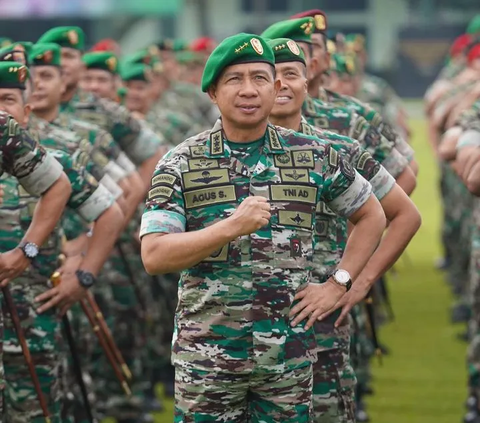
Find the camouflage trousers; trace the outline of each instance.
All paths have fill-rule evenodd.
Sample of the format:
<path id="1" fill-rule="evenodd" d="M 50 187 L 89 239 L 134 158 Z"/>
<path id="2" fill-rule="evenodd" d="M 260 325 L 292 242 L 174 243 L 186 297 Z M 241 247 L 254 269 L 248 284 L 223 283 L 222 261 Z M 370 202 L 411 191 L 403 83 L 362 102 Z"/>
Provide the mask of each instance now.
<path id="1" fill-rule="evenodd" d="M 470 343 L 467 356 L 467 360 L 470 386 L 476 393 L 480 399 L 480 225 L 480 199 L 475 199 L 474 217 L 475 221 L 472 232 L 470 271 L 470 297 L 471 317 L 469 323 Z"/>
<path id="2" fill-rule="evenodd" d="M 312 368 L 311 365 L 279 374 L 261 374 L 257 373 L 241 374 L 222 373 L 176 367 L 175 382 L 175 423 L 198 423 L 203 422 L 216 423 L 243 423 L 247 421 L 254 423 L 310 423 L 312 416 Z"/>
<path id="3" fill-rule="evenodd" d="M 130 244 L 125 241 L 122 245 L 123 257 L 118 248 L 114 249 L 99 277 L 99 285 L 105 285 L 110 291 L 106 297 L 99 292 L 95 292 L 97 301 L 102 310 L 116 343 L 126 363 L 133 375 L 133 380 L 131 385 L 132 397 L 127 397 L 103 351 L 97 343 L 91 359 L 91 374 L 94 382 L 95 396 L 97 400 L 97 408 L 100 416 L 108 416 L 120 419 L 139 419 L 143 408 L 143 392 L 147 383 L 143 363 L 147 353 L 146 349 L 147 323 L 139 304 L 138 293 L 132 285 L 131 274 L 135 279 L 135 284 L 141 287 L 144 283 L 141 262 L 137 252 L 132 249 Z"/>
<path id="4" fill-rule="evenodd" d="M 42 392 L 47 404 L 52 423 L 63 423 L 61 416 L 62 401 L 61 378 L 61 365 L 63 346 L 60 335 L 60 320 L 53 309 L 40 315 L 35 312 L 38 305 L 33 299 L 47 289 L 47 281 L 32 268 L 29 273 L 29 277 L 20 277 L 10 283 L 10 288 L 13 298 L 39 380 Z M 27 365 L 8 309 L 2 297 L 2 312 L 4 319 L 3 363 L 5 374 L 3 421 L 11 423 L 41 423 L 45 422 L 33 382 Z"/>
<path id="5" fill-rule="evenodd" d="M 315 325 L 315 335 L 318 347 L 318 359 L 313 365 L 313 395 L 314 423 L 355 423 L 355 390 L 356 378 L 349 360 L 350 346 L 350 322 L 348 321 L 337 329 L 333 326 L 338 314 L 338 313 Z"/>

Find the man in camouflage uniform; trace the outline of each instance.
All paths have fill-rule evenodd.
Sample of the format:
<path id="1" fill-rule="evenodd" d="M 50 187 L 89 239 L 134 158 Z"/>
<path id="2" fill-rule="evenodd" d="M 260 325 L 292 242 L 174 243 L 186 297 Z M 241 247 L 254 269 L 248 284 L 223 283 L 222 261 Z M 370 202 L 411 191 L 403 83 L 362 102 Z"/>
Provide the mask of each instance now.
<path id="1" fill-rule="evenodd" d="M 49 278 L 58 266 L 57 260 L 61 250 L 61 228 L 56 229 L 46 244 L 35 252 L 31 268 L 11 282 L 12 294 L 15 300 L 30 349 L 37 364 L 36 369 L 41 381 L 42 389 L 49 405 L 52 421 L 60 422 L 61 395 L 59 370 L 60 366 L 59 321 L 53 307 L 58 306 L 60 314 L 64 314 L 73 303 L 84 296 L 85 290 L 93 284 L 95 277 L 106 259 L 118 232 L 117 226 L 121 221 L 122 215 L 108 191 L 86 172 L 79 160 L 81 154 L 68 155 L 57 150 L 53 153 L 61 162 L 72 185 L 72 193 L 67 204 L 76 210 L 87 221 L 96 223 L 89 248 L 76 273 L 62 273 L 62 284 L 49 290 Z M 10 317 L 5 314 L 7 307 L 3 304 L 5 327 L 4 363 L 6 384 L 4 417 L 8 421 L 44 421 L 27 366 L 22 355 L 18 354 L 19 344 Z M 32 210 L 39 199 L 21 190 L 16 180 L 6 177 L 2 182 L 6 190 L 5 205 L 17 213 L 4 215 L 2 221 L 9 222 L 11 239 L 5 240 L 6 248 L 10 248 L 21 240 L 24 228 L 30 224 L 32 217 Z M 17 77 L 28 72 L 24 65 L 14 62 L 1 62 L 0 67 L 1 108 L 26 125 L 28 118 L 28 108 L 25 104 L 21 90 L 25 88 L 23 81 L 12 88 L 12 74 Z"/>
<path id="2" fill-rule="evenodd" d="M 123 192 L 121 187 L 116 182 L 122 184 L 127 175 L 120 166 L 110 159 L 99 149 L 94 147 L 89 141 L 71 130 L 71 120 L 67 115 L 59 116 L 59 109 L 62 92 L 62 81 L 60 67 L 60 47 L 55 43 L 34 44 L 29 59 L 30 64 L 33 71 L 34 89 L 30 100 L 35 116 L 30 116 L 29 131 L 35 133 L 40 138 L 43 145 L 61 150 L 69 154 L 79 154 L 79 159 L 89 172 L 106 187 L 118 201 L 122 198 Z M 73 210 L 68 210 L 63 227 L 66 238 L 69 242 L 64 246 L 64 252 L 67 256 L 64 268 L 75 268 L 81 259 L 81 255 L 88 247 L 88 233 L 90 228 Z M 89 359 L 93 351 L 92 346 L 98 343 L 87 320 L 79 306 L 72 309 L 72 325 L 79 354 L 83 359 L 82 368 L 83 374 L 88 374 L 91 364 Z M 80 422 L 85 411 L 74 375 L 71 369 L 66 376 L 64 391 L 73 392 L 67 396 L 72 404 L 73 410 L 67 410 L 66 414 L 74 414 L 76 419 Z M 103 286 L 94 288 L 93 293 L 100 291 L 105 298 L 112 298 L 108 287 Z M 89 376 L 85 380 L 92 380 Z"/>
<path id="3" fill-rule="evenodd" d="M 470 423 L 480 421 L 480 409 L 478 402 L 480 395 L 480 300 L 480 241 L 479 226 L 480 206 L 478 198 L 474 198 L 473 203 L 471 241 L 470 274 L 468 291 L 471 310 L 471 317 L 469 323 L 470 343 L 467 356 L 470 396 L 467 406 L 470 410 L 464 420 Z M 480 100 L 469 109 L 465 110 L 456 123 L 455 129 L 459 129 L 454 146 L 456 150 L 448 159 L 462 181 L 471 193 L 477 197 L 480 195 L 479 151 L 480 141 Z"/>
<path id="4" fill-rule="evenodd" d="M 313 231 L 316 222 L 314 212 L 319 200 L 326 201 L 332 209 L 357 223 L 341 264 L 354 274 L 362 269 L 375 246 L 383 227 L 355 217 L 363 209 L 367 216 L 384 218 L 377 201 L 372 197 L 370 185 L 325 142 L 268 125 L 268 117 L 279 89 L 273 75 L 274 53 L 262 38 L 248 34 L 239 34 L 224 40 L 214 51 L 207 62 L 201 87 L 218 104 L 223 116 L 211 130 L 189 139 L 160 162 L 153 177 L 142 225 L 142 255 L 147 271 L 154 273 L 185 269 L 181 275 L 172 362 L 176 365 L 176 423 L 197 420 L 242 422 L 248 417 L 255 422 L 310 422 L 311 382 L 311 361 L 314 344 L 310 328 L 323 308 L 343 295 L 338 282 L 331 278 L 324 285 L 308 284 Z M 291 180 L 290 174 L 302 170 L 308 176 L 302 182 Z M 357 243 L 358 236 L 367 237 L 370 250 L 365 252 Z M 307 325 L 296 326 L 310 314 Z M 319 192 L 309 191 L 313 184 L 318 186 Z M 291 310 L 294 299 L 301 301 Z M 369 230 L 375 231 L 373 236 L 366 235 Z"/>
<path id="5" fill-rule="evenodd" d="M 190 136 L 201 131 L 204 127 L 194 123 L 190 117 L 183 113 L 178 111 L 165 108 L 154 107 L 155 97 L 154 97 L 157 74 L 161 71 L 162 64 L 155 61 L 156 56 L 151 56 L 147 50 L 143 50 L 125 60 L 123 66 L 121 75 L 123 82 L 128 90 L 125 99 L 125 105 L 130 111 L 143 119 L 156 131 L 161 132 L 167 141 L 171 146 L 175 146 Z M 152 65 L 146 64 L 152 62 Z"/>
<path id="6" fill-rule="evenodd" d="M 99 125 L 110 133 L 138 167 L 142 178 L 150 179 L 156 160 L 163 155 L 166 150 L 163 142 L 148 126 L 144 126 L 125 109 L 107 98 L 98 98 L 91 93 L 80 90 L 76 92 L 76 85 L 80 79 L 75 66 L 80 66 L 84 35 L 80 29 L 67 27 L 50 30 L 39 39 L 55 41 L 62 46 L 62 67 L 66 66 L 72 77 L 70 86 L 66 85 L 71 101 L 62 105 L 63 112 Z M 103 305 L 104 313 L 111 318 L 112 330 L 127 364 L 137 376 L 135 380 L 141 380 L 142 369 L 140 359 L 141 349 L 145 342 L 145 323 L 140 316 L 146 313 L 143 297 L 138 286 L 145 286 L 139 278 L 143 271 L 133 236 L 136 228 L 134 223 L 123 233 L 116 246 L 100 277 L 106 286 L 111 287 L 112 300 L 108 301 L 97 292 L 99 302 Z M 99 406 L 106 415 L 112 415 L 125 422 L 133 420 L 138 421 L 142 412 L 141 386 L 133 386 L 134 395 L 128 400 L 113 373 L 105 370 L 106 365 L 103 353 L 99 350 L 93 359 L 95 366 L 94 377 Z M 90 67 L 87 71 L 91 77 L 96 76 L 97 93 L 109 97 L 112 87 L 113 75 L 111 71 L 117 63 L 116 57 L 105 53 L 91 53 L 86 59 Z M 140 188 L 136 194 L 142 196 L 128 202 L 130 209 L 126 214 L 127 223 L 134 215 L 147 188 Z M 106 76 L 105 81 L 98 80 L 98 75 Z M 72 55 L 65 65 L 64 58 Z"/>
<path id="7" fill-rule="evenodd" d="M 210 127 L 218 116 L 216 108 L 201 92 L 198 86 L 178 80 L 180 68 L 176 56 L 177 53 L 185 51 L 188 46 L 180 40 L 171 40 L 165 39 L 156 44 L 157 49 L 163 65 L 163 75 L 165 79 L 165 90 L 155 107 L 171 110 L 179 111 L 191 117 L 195 124 L 205 128 Z"/>
<path id="8" fill-rule="evenodd" d="M 388 238 L 394 245 L 387 246 L 387 263 L 382 263 L 381 272 L 399 256 L 420 225 L 420 217 L 413 204 L 395 183 L 393 177 L 353 140 L 327 131 L 321 131 L 307 124 L 301 114 L 302 105 L 305 99 L 306 69 L 305 55 L 294 41 L 285 38 L 272 40 L 268 42 L 274 51 L 277 75 L 282 84 L 278 94 L 276 103 L 270 115 L 270 121 L 277 125 L 328 140 L 345 155 L 356 170 L 371 183 L 375 195 L 380 200 L 390 224 Z M 348 325 L 340 325 L 334 328 L 335 316 L 315 324 L 318 347 L 318 361 L 314 364 L 313 401 L 316 422 L 342 422 L 347 423 L 355 421 L 354 404 L 354 388 L 355 376 L 349 362 L 350 332 Z M 316 227 L 314 238 L 314 280 L 321 283 L 327 280 L 337 266 L 343 252 L 347 236 L 346 221 L 340 219 L 331 212 L 324 203 L 317 210 L 317 221 L 322 223 Z M 370 288 L 369 283 L 362 285 L 357 282 L 350 294 L 350 306 L 362 300 L 367 294 Z M 344 316 L 349 308 L 345 306 Z M 377 250 L 376 255 L 383 253 Z"/>

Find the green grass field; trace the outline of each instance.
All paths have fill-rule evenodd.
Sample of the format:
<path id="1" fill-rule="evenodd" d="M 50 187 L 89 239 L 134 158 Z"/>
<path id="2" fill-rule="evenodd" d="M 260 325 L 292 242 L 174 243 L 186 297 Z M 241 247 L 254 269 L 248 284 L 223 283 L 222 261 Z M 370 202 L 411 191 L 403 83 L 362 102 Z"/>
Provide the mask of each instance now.
<path id="1" fill-rule="evenodd" d="M 466 395 L 465 345 L 456 339 L 456 334 L 463 330 L 463 326 L 452 326 L 449 321 L 449 308 L 452 300 L 449 290 L 440 273 L 433 269 L 433 260 L 440 255 L 439 240 L 440 207 L 437 192 L 437 168 L 433 160 L 426 138 L 426 128 L 423 120 L 412 120 L 414 135 L 413 143 L 420 166 L 419 183 L 413 198 L 420 210 L 423 218 L 423 225 L 408 249 L 409 261 L 404 258 L 397 264 L 398 278 L 389 275 L 390 288 L 396 319 L 381 331 L 380 340 L 391 348 L 391 355 L 384 358 L 382 367 L 375 361 L 373 365 L 375 395 L 368 400 L 372 423 L 460 423 L 463 416 L 463 405 Z M 156 423 L 172 423 L 172 401 L 165 401 L 166 411 L 156 416 Z"/>

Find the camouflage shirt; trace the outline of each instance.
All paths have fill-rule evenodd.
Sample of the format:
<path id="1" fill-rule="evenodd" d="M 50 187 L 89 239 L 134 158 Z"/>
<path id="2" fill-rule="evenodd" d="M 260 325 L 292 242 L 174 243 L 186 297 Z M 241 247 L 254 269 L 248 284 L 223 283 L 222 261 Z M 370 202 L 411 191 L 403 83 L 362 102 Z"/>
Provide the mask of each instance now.
<path id="1" fill-rule="evenodd" d="M 9 115 L 0 110 L 0 176 L 5 172 L 17 178 L 23 188 L 33 195 L 41 195 L 56 182 L 62 173 L 62 168 L 60 164 L 51 157 L 27 132 L 20 128 L 17 122 Z"/>
<path id="2" fill-rule="evenodd" d="M 395 146 L 396 150 L 400 152 L 410 163 L 414 159 L 414 151 L 410 146 L 390 124 L 384 120 L 378 112 L 370 106 L 354 97 L 339 94 L 335 92 L 321 88 L 319 92 L 319 99 L 325 103 L 329 103 L 335 106 L 349 109 L 366 119 L 378 132 Z"/>
<path id="3" fill-rule="evenodd" d="M 158 149 L 160 142 L 152 132 L 148 133 L 142 130 L 140 123 L 134 118 L 126 108 L 113 101 L 97 97 L 92 94 L 79 90 L 68 103 L 63 103 L 61 109 L 63 113 L 67 113 L 74 116 L 78 119 L 93 123 L 111 134 L 113 138 L 132 161 L 137 165 L 141 164 L 146 160 L 154 155 Z"/>
<path id="4" fill-rule="evenodd" d="M 408 166 L 408 160 L 395 148 L 394 144 L 383 136 L 371 125 L 362 117 L 347 108 L 330 105 L 314 99 L 308 96 L 302 107 L 302 113 L 305 117 L 308 123 L 320 129 L 325 129 L 351 138 L 359 141 L 362 147 L 370 153 L 374 159 L 378 161 L 395 178 L 399 176 Z"/>
<path id="5" fill-rule="evenodd" d="M 71 130 L 89 141 L 92 146 L 92 160 L 105 163 L 105 158 L 110 159 L 105 165 L 106 173 L 117 183 L 135 171 L 135 165 L 121 149 L 110 134 L 93 123 L 77 119 L 73 115 L 61 114 L 53 123 L 58 126 Z"/>
<path id="6" fill-rule="evenodd" d="M 36 135 L 38 140 L 44 147 L 53 149 L 60 150 L 70 155 L 75 155 L 75 161 L 77 166 L 83 167 L 112 194 L 115 200 L 122 195 L 122 190 L 110 176 L 106 174 L 106 167 L 110 161 L 99 151 L 94 151 L 92 146 L 89 141 L 82 137 L 77 133 L 67 129 L 57 124 L 46 121 L 35 116 L 31 116 L 29 122 L 29 130 L 32 135 Z M 68 240 L 74 239 L 89 230 L 88 226 L 85 221 L 81 219 L 76 211 L 71 208 L 67 208 L 65 212 L 64 225 L 64 229 Z M 55 120 L 57 122 L 62 121 L 63 118 Z"/>
<path id="7" fill-rule="evenodd" d="M 107 209 L 112 205 L 114 200 L 110 193 L 89 174 L 81 163 L 79 150 L 71 156 L 60 150 L 47 150 L 60 162 L 72 186 L 72 192 L 66 205 L 75 210 L 88 222 L 93 222 Z M 0 180 L 5 192 L 4 202 L 0 210 L 0 236 L 1 253 L 16 247 L 21 240 L 31 223 L 34 211 L 39 198 L 30 194 L 20 186 L 16 179 L 8 176 L 3 176 Z M 57 268 L 58 255 L 61 251 L 61 241 L 63 218 L 48 239 L 40 248 L 39 253 L 27 275 L 23 273 L 27 280 L 31 277 L 32 283 L 41 279 L 45 285 L 46 281 Z"/>
<path id="8" fill-rule="evenodd" d="M 314 238 L 313 274 L 315 282 L 324 282 L 341 259 L 347 240 L 347 220 L 338 216 L 323 202 L 318 203 L 316 213 L 316 222 Z M 328 141 L 351 165 L 363 177 L 371 183 L 374 194 L 379 201 L 395 186 L 395 179 L 372 157 L 368 151 L 364 150 L 356 140 L 327 131 L 318 129 L 310 125 L 304 120 L 302 123 L 300 132 L 312 136 Z"/>
<path id="9" fill-rule="evenodd" d="M 340 216 L 350 216 L 367 201 L 371 193 L 371 186 L 325 142 L 281 128 L 268 126 L 256 164 L 240 161 L 230 148 L 224 136 L 220 119 L 213 128 L 189 139 L 167 154 L 159 163 L 154 174 L 145 212 L 142 219 L 141 236 L 152 233 L 177 233 L 200 230 L 231 216 L 240 202 L 250 195 L 264 196 L 271 204 L 272 217 L 268 225 L 249 235 L 237 238 L 191 268 L 183 271 L 180 280 L 172 358 L 175 365 L 226 372 L 250 372 L 254 370 L 277 373 L 293 368 L 308 365 L 314 358 L 315 339 L 312 331 L 290 326 L 288 314 L 298 288 L 309 282 L 312 263 L 312 247 L 316 205 L 322 200 Z"/>

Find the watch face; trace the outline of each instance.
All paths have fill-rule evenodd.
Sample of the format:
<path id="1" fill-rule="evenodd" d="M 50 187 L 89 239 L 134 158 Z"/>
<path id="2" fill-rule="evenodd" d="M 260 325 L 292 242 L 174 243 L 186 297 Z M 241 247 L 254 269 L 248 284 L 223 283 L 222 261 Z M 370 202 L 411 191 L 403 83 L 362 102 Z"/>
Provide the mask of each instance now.
<path id="1" fill-rule="evenodd" d="M 31 243 L 27 243 L 24 248 L 24 251 L 27 257 L 32 258 L 36 257 L 38 253 L 38 249 L 35 245 Z"/>
<path id="2" fill-rule="evenodd" d="M 335 273 L 335 277 L 338 282 L 342 284 L 346 284 L 349 282 L 350 278 L 350 276 L 348 272 L 343 270 L 339 270 Z"/>

